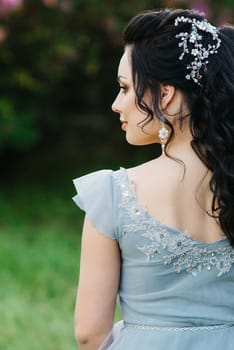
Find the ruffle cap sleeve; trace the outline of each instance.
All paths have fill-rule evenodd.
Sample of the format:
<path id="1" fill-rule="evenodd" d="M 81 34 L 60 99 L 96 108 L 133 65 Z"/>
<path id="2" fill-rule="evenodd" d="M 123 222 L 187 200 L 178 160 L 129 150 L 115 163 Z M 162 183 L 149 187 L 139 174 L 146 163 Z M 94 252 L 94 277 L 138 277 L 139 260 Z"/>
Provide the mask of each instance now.
<path id="1" fill-rule="evenodd" d="M 86 215 L 89 221 L 93 224 L 96 229 L 109 238 L 116 239 L 115 226 L 114 198 L 113 179 L 113 170 L 100 170 L 81 177 L 73 180 L 77 193 L 72 199 L 77 205 L 81 209 L 86 212 Z"/>

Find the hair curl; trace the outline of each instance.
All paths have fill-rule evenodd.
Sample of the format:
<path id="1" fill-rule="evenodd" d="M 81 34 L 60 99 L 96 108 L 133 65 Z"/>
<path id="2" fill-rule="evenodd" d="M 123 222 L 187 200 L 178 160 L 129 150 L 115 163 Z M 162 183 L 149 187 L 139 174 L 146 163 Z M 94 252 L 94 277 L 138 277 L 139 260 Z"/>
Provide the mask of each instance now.
<path id="1" fill-rule="evenodd" d="M 182 50 L 178 45 L 178 41 L 175 37 L 178 33 L 191 31 L 191 23 L 181 23 L 177 26 L 173 25 L 177 16 L 181 16 L 203 20 L 204 18 L 202 14 L 193 10 L 166 10 L 159 11 L 146 11 L 134 17 L 127 26 L 124 32 L 124 43 L 131 46 L 131 58 L 133 81 L 136 94 L 136 104 L 147 116 L 143 125 L 156 117 L 162 120 L 163 116 L 159 106 L 160 84 L 167 84 L 175 86 L 183 93 L 190 108 L 189 122 L 192 138 L 191 146 L 201 160 L 212 173 L 209 186 L 213 194 L 211 209 L 213 217 L 218 219 L 221 229 L 234 247 L 234 217 L 233 213 L 234 203 L 234 79 L 234 27 L 224 27 L 219 29 L 219 36 L 222 42 L 217 54 L 210 56 L 208 65 L 202 72 L 201 86 L 185 78 L 187 71 L 186 67 L 193 58 L 187 55 L 185 60 L 178 60 Z M 143 100 L 146 89 L 150 91 L 152 98 L 152 108 Z M 171 130 L 170 137 L 166 144 L 165 152 L 174 135 L 173 125 L 166 119 L 165 122 Z M 209 34 L 205 33 L 202 38 L 208 43 L 210 39 Z M 181 124 L 184 117 L 181 112 L 179 117 Z"/>

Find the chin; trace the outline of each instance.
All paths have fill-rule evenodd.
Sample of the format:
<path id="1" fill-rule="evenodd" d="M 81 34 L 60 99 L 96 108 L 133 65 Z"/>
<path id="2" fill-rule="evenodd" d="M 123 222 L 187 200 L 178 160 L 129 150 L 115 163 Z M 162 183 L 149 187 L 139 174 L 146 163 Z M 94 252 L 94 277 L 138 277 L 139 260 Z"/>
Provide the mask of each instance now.
<path id="1" fill-rule="evenodd" d="M 142 146 L 149 145 L 157 142 L 155 141 L 157 140 L 155 140 L 151 138 L 138 138 L 130 137 L 130 135 L 126 134 L 126 140 L 128 143 L 128 144 L 136 146 Z"/>

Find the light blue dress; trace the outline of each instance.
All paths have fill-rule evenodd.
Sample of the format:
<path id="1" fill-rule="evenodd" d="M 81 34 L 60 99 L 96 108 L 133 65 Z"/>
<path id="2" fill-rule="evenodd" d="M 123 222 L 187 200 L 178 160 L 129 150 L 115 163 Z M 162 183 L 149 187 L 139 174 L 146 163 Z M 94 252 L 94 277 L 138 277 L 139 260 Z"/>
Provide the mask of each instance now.
<path id="1" fill-rule="evenodd" d="M 80 208 L 85 211 L 90 222 L 103 234 L 118 241 L 122 259 L 121 278 L 119 288 L 119 298 L 123 316 L 123 321 L 114 326 L 113 330 L 100 349 L 121 350 L 234 350 L 234 250 L 226 239 L 212 243 L 205 243 L 191 238 L 188 233 L 176 230 L 161 223 L 152 217 L 137 199 L 134 190 L 134 185 L 129 182 L 126 170 L 122 168 L 116 171 L 104 170 L 94 172 L 73 181 L 78 193 L 73 199 Z"/>

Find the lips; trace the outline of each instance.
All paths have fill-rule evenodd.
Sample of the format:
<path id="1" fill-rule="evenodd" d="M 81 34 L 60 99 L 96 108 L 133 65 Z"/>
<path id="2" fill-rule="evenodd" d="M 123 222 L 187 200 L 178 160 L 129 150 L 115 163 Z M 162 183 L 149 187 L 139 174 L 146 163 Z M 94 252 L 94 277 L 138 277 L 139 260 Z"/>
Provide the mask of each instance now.
<path id="1" fill-rule="evenodd" d="M 121 126 L 122 130 L 126 130 L 127 126 L 128 123 L 126 121 L 122 120 L 120 120 L 120 121 L 122 125 Z"/>
<path id="2" fill-rule="evenodd" d="M 121 124 L 121 128 L 122 130 L 126 130 L 128 122 L 126 120 L 122 119 L 120 119 Z"/>

